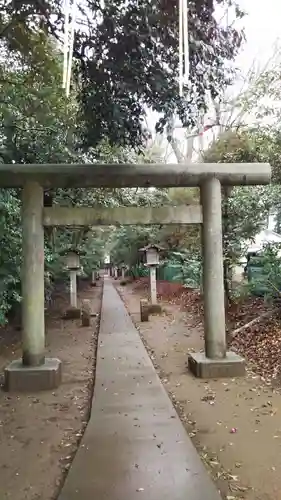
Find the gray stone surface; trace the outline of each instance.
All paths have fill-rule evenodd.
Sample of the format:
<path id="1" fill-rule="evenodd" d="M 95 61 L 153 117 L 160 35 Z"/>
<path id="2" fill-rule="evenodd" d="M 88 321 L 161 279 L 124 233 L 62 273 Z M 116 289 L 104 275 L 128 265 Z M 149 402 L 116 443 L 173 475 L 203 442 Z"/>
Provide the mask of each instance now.
<path id="1" fill-rule="evenodd" d="M 141 500 L 220 500 L 220 496 L 210 478 L 188 436 L 155 370 L 137 331 L 118 294 L 109 281 L 105 279 L 98 352 L 95 389 L 90 420 L 58 500 Z"/>
<path id="2" fill-rule="evenodd" d="M 83 299 L 81 305 L 81 318 L 82 326 L 85 327 L 89 327 L 91 323 L 91 303 L 89 299 Z"/>
<path id="3" fill-rule="evenodd" d="M 54 358 L 46 358 L 45 363 L 39 366 L 25 366 L 22 364 L 22 360 L 14 360 L 5 368 L 4 375 L 4 390 L 11 392 L 34 392 L 46 390 L 51 390 L 59 386 L 62 374 L 61 365 L 61 360 Z"/>
<path id="4" fill-rule="evenodd" d="M 138 225 L 163 224 L 193 224 L 202 223 L 202 206 L 198 205 L 171 206 L 151 207 L 100 207 L 96 208 L 86 207 L 65 207 L 55 206 L 43 209 L 43 221 L 45 226 L 75 226 L 116 225 Z"/>
<path id="5" fill-rule="evenodd" d="M 83 164 L 0 164 L 0 187 L 20 187 L 26 182 L 35 180 L 39 182 L 45 187 L 107 187 L 111 188 L 134 187 L 188 187 L 199 186 L 202 180 L 207 177 L 217 177 L 225 185 L 249 185 L 270 184 L 271 168 L 269 164 L 263 163 L 210 163 L 156 164 L 110 164 Z"/>
<path id="6" fill-rule="evenodd" d="M 221 359 L 213 359 L 207 358 L 205 354 L 200 352 L 196 353 L 191 353 L 188 359 L 188 363 L 190 371 L 198 378 L 228 378 L 244 376 L 245 374 L 245 360 L 234 352 L 228 351 L 225 358 Z"/>
<path id="7" fill-rule="evenodd" d="M 140 302 L 140 318 L 141 322 L 145 322 L 149 321 L 149 304 L 147 300 L 143 299 L 141 299 Z"/>
<path id="8" fill-rule="evenodd" d="M 22 262 L 22 324 L 23 328 L 22 333 L 22 343 L 24 364 L 29 365 L 39 365 L 44 360 L 45 346 L 45 320 L 44 316 L 45 312 L 44 285 L 44 229 L 42 223 L 43 195 L 43 190 L 41 186 L 35 182 L 27 182 L 22 191 L 22 253 L 23 257 Z"/>
<path id="9" fill-rule="evenodd" d="M 226 353 L 225 309 L 225 299 L 223 271 L 222 223 L 221 200 L 221 185 L 218 179 L 214 178 L 209 178 L 201 185 L 201 198 L 203 206 L 203 228 L 202 232 L 203 272 L 204 310 L 204 323 L 205 353 L 208 358 L 222 358 Z"/>

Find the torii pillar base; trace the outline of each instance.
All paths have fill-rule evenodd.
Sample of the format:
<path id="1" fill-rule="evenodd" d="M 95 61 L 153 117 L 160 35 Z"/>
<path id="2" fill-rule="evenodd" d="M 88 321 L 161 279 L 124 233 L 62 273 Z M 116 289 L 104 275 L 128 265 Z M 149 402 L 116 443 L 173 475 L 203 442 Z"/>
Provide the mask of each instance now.
<path id="1" fill-rule="evenodd" d="M 225 357 L 221 359 L 211 359 L 206 357 L 205 353 L 199 352 L 190 354 L 188 360 L 188 367 L 192 374 L 199 378 L 207 379 L 226 378 L 230 378 L 241 377 L 245 375 L 245 361 L 242 357 L 231 351 L 228 351 Z"/>
<path id="2" fill-rule="evenodd" d="M 36 392 L 55 389 L 61 384 L 62 373 L 61 360 L 54 358 L 45 358 L 44 364 L 37 366 L 24 366 L 21 359 L 12 361 L 6 368 L 4 372 L 4 390 L 8 392 Z"/>

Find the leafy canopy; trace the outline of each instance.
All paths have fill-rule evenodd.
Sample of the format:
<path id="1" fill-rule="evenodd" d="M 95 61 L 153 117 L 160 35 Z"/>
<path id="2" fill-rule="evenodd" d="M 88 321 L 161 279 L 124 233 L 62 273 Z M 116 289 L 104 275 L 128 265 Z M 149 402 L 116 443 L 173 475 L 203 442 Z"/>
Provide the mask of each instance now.
<path id="1" fill-rule="evenodd" d="M 190 82 L 185 91 L 185 99 L 178 97 L 178 0 L 113 0 L 85 0 L 80 2 L 78 24 L 74 49 L 76 65 L 76 87 L 81 107 L 81 118 L 85 125 L 83 141 L 85 147 L 95 146 L 106 136 L 112 144 L 141 145 L 144 133 L 144 118 L 148 107 L 162 115 L 157 129 L 163 128 L 171 114 L 177 113 L 185 125 L 193 124 L 198 108 L 205 107 L 209 95 L 215 98 L 230 81 L 232 76 L 230 63 L 235 56 L 242 42 L 242 34 L 233 25 L 225 26 L 217 21 L 215 11 L 216 5 L 234 10 L 236 17 L 242 17 L 243 13 L 236 4 L 235 0 L 193 0 L 189 1 Z M 42 40 L 49 32 L 61 42 L 63 23 L 63 3 L 52 0 L 0 0 L 0 36 L 3 44 L 16 51 L 20 51 L 35 66 L 45 59 L 38 38 L 38 33 Z"/>

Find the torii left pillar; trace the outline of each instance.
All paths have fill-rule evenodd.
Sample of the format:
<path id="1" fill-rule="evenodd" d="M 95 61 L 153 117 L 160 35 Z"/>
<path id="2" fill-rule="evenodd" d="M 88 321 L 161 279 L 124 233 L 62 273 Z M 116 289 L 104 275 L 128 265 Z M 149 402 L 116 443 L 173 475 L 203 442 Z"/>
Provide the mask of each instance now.
<path id="1" fill-rule="evenodd" d="M 25 184 L 22 191 L 22 232 L 23 250 L 22 263 L 22 328 L 23 332 L 22 343 L 22 359 L 13 361 L 5 370 L 5 389 L 9 391 L 17 391 L 28 392 L 52 389 L 56 388 L 61 380 L 61 361 L 54 358 L 45 358 L 45 322 L 44 315 L 45 311 L 44 296 L 44 231 L 42 218 L 43 204 L 43 188 L 37 182 L 31 181 Z"/>

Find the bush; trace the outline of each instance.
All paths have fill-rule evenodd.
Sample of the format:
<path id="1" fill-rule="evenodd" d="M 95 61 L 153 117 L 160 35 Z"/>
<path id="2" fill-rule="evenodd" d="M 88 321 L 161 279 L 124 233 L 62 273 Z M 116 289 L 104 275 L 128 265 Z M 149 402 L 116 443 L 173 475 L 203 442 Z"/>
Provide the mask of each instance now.
<path id="1" fill-rule="evenodd" d="M 247 272 L 249 281 L 248 286 L 251 293 L 255 295 L 262 295 L 267 301 L 271 302 L 280 301 L 281 297 L 281 245 L 277 244 L 273 245 L 268 244 L 264 246 L 263 250 L 258 256 L 251 259 L 248 265 L 248 270 Z"/>
<path id="2" fill-rule="evenodd" d="M 174 266 L 177 270 L 181 267 L 181 272 L 174 277 L 174 281 L 182 281 L 185 287 L 194 288 L 200 288 L 202 281 L 202 263 L 200 258 L 196 254 L 195 256 L 187 250 L 184 250 L 180 252 L 173 252 L 171 261 L 169 261 L 169 266 L 172 267 Z"/>

